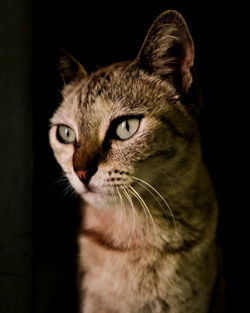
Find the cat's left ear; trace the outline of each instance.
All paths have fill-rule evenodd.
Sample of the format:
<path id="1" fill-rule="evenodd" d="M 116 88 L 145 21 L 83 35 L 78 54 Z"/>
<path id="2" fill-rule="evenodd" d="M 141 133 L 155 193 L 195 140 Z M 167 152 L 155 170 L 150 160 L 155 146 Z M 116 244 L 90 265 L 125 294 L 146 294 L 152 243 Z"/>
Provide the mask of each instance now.
<path id="1" fill-rule="evenodd" d="M 88 76 L 87 73 L 83 67 L 73 56 L 63 49 L 63 48 L 59 47 L 58 50 L 58 62 L 57 64 L 62 78 L 65 84 L 69 84 L 69 83 L 81 80 Z"/>
<path id="2" fill-rule="evenodd" d="M 140 51 L 135 61 L 135 64 L 146 71 L 151 74 L 157 75 L 164 79 L 171 79 L 178 89 L 182 92 L 186 93 L 189 89 L 192 83 L 192 68 L 194 60 L 194 46 L 193 41 L 186 23 L 181 14 L 173 10 L 169 10 L 162 13 L 154 22 L 147 35 Z"/>

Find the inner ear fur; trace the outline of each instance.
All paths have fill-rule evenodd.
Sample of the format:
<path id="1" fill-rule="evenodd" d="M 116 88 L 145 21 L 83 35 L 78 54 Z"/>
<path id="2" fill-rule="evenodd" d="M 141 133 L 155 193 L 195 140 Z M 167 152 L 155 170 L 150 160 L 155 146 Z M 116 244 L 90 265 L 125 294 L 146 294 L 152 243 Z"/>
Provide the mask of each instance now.
<path id="1" fill-rule="evenodd" d="M 135 64 L 146 71 L 151 74 L 157 75 L 164 79 L 170 78 L 179 90 L 186 93 L 189 89 L 192 83 L 192 68 L 194 61 L 194 44 L 187 25 L 181 14 L 173 10 L 169 10 L 162 13 L 154 22 L 149 30 L 141 49 L 135 61 Z"/>

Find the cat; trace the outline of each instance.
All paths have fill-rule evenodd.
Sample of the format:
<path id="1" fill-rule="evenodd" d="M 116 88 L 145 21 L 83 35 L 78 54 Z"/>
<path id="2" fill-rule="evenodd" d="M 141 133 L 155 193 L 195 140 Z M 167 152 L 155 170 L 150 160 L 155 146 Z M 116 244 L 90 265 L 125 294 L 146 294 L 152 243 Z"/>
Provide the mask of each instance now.
<path id="1" fill-rule="evenodd" d="M 78 259 L 80 313 L 208 313 L 217 273 L 216 234 L 218 211 L 216 197 L 208 172 L 202 160 L 198 122 L 196 111 L 198 105 L 194 100 L 194 44 L 185 20 L 179 12 L 170 9 L 162 13 L 153 23 L 135 60 L 118 63 L 100 69 L 88 75 L 84 68 L 74 57 L 62 50 L 59 62 L 59 67 L 64 81 L 63 100 L 51 119 L 49 138 L 55 157 L 71 185 L 82 200 L 81 208 L 82 216 L 78 237 L 79 254 Z"/>

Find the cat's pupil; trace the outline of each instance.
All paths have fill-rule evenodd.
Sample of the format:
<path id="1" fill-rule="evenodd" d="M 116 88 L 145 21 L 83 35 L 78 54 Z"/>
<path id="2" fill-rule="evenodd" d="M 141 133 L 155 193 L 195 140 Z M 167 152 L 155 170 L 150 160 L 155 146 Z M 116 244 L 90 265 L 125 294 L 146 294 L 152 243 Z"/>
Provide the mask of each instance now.
<path id="1" fill-rule="evenodd" d="M 65 128 L 65 134 L 69 139 L 70 135 L 70 132 L 68 128 Z"/>
<path id="2" fill-rule="evenodd" d="M 124 126 L 129 133 L 129 124 L 127 120 L 123 122 L 123 127 L 124 129 Z"/>

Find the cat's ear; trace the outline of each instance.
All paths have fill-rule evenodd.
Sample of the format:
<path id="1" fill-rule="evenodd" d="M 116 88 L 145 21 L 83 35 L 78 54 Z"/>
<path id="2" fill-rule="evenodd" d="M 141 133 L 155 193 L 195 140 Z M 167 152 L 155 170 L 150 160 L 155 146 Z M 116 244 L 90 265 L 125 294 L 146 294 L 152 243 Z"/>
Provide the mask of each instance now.
<path id="1" fill-rule="evenodd" d="M 73 82 L 78 81 L 86 77 L 87 77 L 87 73 L 81 64 L 71 55 L 66 51 L 63 48 L 59 47 L 58 50 L 58 60 L 57 64 L 61 77 L 65 84 L 75 81 Z"/>
<path id="2" fill-rule="evenodd" d="M 171 79 L 181 92 L 187 92 L 192 83 L 192 68 L 194 60 L 194 46 L 193 41 L 186 23 L 181 14 L 173 10 L 169 10 L 162 13 L 154 22 L 147 35 L 140 51 L 135 61 L 138 66 L 151 74 L 157 75 L 165 79 Z"/>

